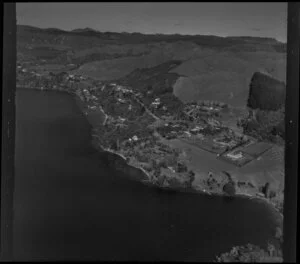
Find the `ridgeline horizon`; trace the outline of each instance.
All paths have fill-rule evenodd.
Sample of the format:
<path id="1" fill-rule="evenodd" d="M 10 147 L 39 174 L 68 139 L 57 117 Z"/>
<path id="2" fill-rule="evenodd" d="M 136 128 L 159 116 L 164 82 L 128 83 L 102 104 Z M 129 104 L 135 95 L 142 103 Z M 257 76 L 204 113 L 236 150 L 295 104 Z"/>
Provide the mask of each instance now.
<path id="1" fill-rule="evenodd" d="M 233 36 L 223 36 L 211 34 L 210 35 L 206 34 L 194 34 L 164 33 L 149 33 L 135 32 L 119 31 L 121 32 L 113 31 L 103 31 L 97 30 L 93 28 L 87 27 L 79 28 L 75 28 L 70 30 L 66 30 L 54 27 L 50 27 L 44 28 L 30 25 L 18 24 L 17 23 L 17 28 L 20 27 L 31 28 L 31 29 L 47 31 L 54 32 L 59 33 L 57 32 L 66 33 L 74 33 L 78 34 L 83 33 L 109 34 L 132 35 L 158 36 L 167 36 L 172 37 L 170 36 L 183 37 L 211 37 L 223 39 L 242 40 L 247 41 L 245 40 L 251 41 L 251 40 L 255 42 L 258 41 L 272 41 L 273 43 L 282 44 L 286 45 L 288 43 L 279 40 L 274 37 L 269 37 L 251 36 L 247 35 Z"/>

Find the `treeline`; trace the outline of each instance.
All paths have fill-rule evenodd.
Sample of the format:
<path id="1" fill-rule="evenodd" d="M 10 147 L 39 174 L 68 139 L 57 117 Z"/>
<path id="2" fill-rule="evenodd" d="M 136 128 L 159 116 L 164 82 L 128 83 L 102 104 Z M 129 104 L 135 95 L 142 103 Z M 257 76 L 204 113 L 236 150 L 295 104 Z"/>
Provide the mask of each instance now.
<path id="1" fill-rule="evenodd" d="M 263 73 L 259 72 L 255 72 L 251 80 L 247 105 L 249 108 L 256 109 L 271 111 L 275 111 L 280 109 L 285 104 L 286 88 L 284 83 L 269 76 Z"/>
<path id="2" fill-rule="evenodd" d="M 248 117 L 238 121 L 238 125 L 242 126 L 245 134 L 251 135 L 260 140 L 269 141 L 274 143 L 278 143 L 285 139 L 285 105 L 286 87 L 284 83 L 275 79 L 268 75 L 260 72 L 255 72 L 251 80 L 247 105 L 250 108 Z"/>

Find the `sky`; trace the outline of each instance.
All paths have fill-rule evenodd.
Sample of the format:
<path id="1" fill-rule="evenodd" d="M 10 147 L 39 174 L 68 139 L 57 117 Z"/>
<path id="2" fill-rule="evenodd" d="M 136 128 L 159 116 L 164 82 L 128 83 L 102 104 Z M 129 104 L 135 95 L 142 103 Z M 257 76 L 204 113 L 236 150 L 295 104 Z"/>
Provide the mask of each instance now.
<path id="1" fill-rule="evenodd" d="M 236 3 L 232 2 L 215 2 L 211 3 L 205 2 L 117 2 L 90 2 L 84 3 L 80 2 L 70 3 L 64 3 L 17 3 L 17 24 L 34 26 L 44 28 L 59 28 L 65 30 L 69 30 L 88 27 L 101 31 L 120 32 L 132 32 L 151 33 L 178 34 L 230 36 L 248 36 L 271 37 L 286 43 L 287 33 L 287 2 L 256 2 L 246 3 L 240 2 Z"/>

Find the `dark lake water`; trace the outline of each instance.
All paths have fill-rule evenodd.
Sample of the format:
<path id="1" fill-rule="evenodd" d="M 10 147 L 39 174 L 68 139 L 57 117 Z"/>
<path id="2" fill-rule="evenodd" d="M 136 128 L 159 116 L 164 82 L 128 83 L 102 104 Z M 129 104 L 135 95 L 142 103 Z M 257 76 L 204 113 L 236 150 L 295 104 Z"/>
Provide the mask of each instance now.
<path id="1" fill-rule="evenodd" d="M 274 234 L 276 223 L 276 214 L 264 204 L 242 198 L 230 200 L 219 197 L 212 197 L 203 195 L 160 191 L 127 179 L 125 175 L 108 167 L 104 158 L 91 147 L 90 126 L 71 96 L 63 93 L 25 90 L 18 90 L 16 100 L 17 113 L 16 134 L 16 163 L 14 207 L 14 252 L 16 260 L 63 260 L 82 259 L 155 261 L 159 260 L 198 261 L 212 261 L 216 255 L 229 250 L 232 246 L 250 243 L 264 245 Z"/>

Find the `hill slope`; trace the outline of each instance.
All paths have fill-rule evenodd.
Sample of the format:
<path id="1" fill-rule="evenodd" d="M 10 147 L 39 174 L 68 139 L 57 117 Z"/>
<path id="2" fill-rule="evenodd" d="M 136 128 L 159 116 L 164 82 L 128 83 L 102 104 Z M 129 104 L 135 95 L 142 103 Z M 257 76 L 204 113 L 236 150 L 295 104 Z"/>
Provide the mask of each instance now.
<path id="1" fill-rule="evenodd" d="M 238 106 L 245 106 L 250 82 L 253 73 L 257 71 L 264 71 L 269 73 L 279 80 L 285 81 L 286 57 L 286 45 L 271 38 L 245 37 L 229 37 L 205 36 L 198 35 L 192 36 L 175 34 L 175 35 L 128 33 L 101 32 L 88 28 L 66 31 L 58 29 L 42 29 L 34 27 L 17 25 L 17 41 L 18 61 L 35 61 L 39 64 L 52 65 L 66 65 L 71 63 L 76 65 L 74 72 L 104 80 L 115 80 L 124 77 L 138 69 L 154 67 L 172 60 L 178 60 L 182 63 L 170 71 L 181 77 L 174 85 L 174 94 L 181 100 L 185 102 L 202 99 L 202 100 L 211 99 L 218 100 Z"/>

